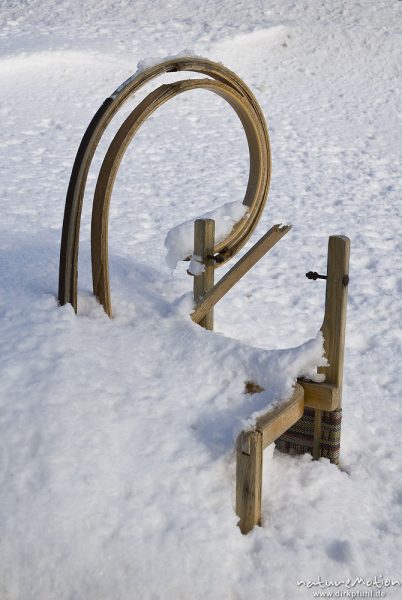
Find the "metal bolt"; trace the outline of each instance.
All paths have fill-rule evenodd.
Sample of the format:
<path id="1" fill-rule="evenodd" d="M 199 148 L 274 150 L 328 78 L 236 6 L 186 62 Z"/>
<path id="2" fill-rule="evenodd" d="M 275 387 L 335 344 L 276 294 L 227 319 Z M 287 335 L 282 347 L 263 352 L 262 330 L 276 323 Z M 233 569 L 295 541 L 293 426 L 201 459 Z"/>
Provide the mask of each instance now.
<path id="1" fill-rule="evenodd" d="M 327 279 L 327 276 L 325 275 L 320 275 L 316 272 L 315 272 L 309 271 L 311 272 L 306 273 L 306 277 L 309 279 L 313 280 L 322 279 Z"/>

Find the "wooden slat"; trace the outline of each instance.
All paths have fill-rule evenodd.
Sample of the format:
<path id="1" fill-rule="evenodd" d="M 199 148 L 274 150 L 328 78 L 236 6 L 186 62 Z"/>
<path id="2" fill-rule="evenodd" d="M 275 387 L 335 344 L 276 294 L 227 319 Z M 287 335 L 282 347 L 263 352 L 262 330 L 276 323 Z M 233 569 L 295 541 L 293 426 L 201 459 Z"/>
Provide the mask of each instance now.
<path id="1" fill-rule="evenodd" d="M 260 523 L 261 517 L 262 465 L 263 467 L 263 456 L 262 433 L 258 431 L 252 431 L 248 432 L 244 432 L 238 437 L 237 444 L 236 485 L 236 513 L 240 519 L 238 524 L 242 533 L 246 534 L 256 525 Z"/>
<path id="2" fill-rule="evenodd" d="M 278 225 L 274 225 L 230 270 L 226 275 L 222 277 L 219 281 L 205 297 L 203 301 L 199 304 L 191 315 L 192 321 L 199 323 L 210 310 L 274 245 L 291 229 L 291 225 L 282 226 Z"/>
<path id="3" fill-rule="evenodd" d="M 304 390 L 304 404 L 308 407 L 328 411 L 332 411 L 339 407 L 340 403 L 340 395 L 337 386 L 325 382 L 321 383 L 308 382 L 301 379 L 297 380 Z"/>
<path id="4" fill-rule="evenodd" d="M 257 419 L 256 427 L 262 434 L 263 438 L 263 448 L 265 448 L 274 441 L 302 417 L 304 409 L 304 391 L 302 385 L 296 384 L 295 389 L 290 399 L 275 409 L 270 411 Z"/>
<path id="5" fill-rule="evenodd" d="M 212 289 L 214 284 L 214 259 L 213 259 L 215 235 L 215 221 L 211 219 L 197 219 L 194 225 L 194 255 L 198 256 L 203 264 L 205 271 L 194 277 L 194 299 L 196 306 L 205 297 L 206 293 Z M 214 316 L 212 307 L 199 323 L 203 327 L 208 330 L 213 330 Z"/>

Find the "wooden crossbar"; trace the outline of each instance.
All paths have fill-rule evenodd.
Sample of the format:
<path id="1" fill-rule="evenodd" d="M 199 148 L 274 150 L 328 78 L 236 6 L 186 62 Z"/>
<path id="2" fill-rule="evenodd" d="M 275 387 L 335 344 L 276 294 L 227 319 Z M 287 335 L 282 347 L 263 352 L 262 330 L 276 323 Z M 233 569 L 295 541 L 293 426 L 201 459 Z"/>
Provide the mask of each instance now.
<path id="1" fill-rule="evenodd" d="M 297 384 L 293 393 L 289 400 L 258 418 L 256 424 L 256 429 L 262 432 L 262 440 L 264 449 L 273 442 L 302 416 L 304 408 L 304 391 L 302 387 Z"/>
<path id="2" fill-rule="evenodd" d="M 284 235 L 290 231 L 291 225 L 282 226 L 277 224 L 272 227 L 217 283 L 204 297 L 202 301 L 197 305 L 191 316 L 192 320 L 197 323 L 201 321 L 219 300 L 249 271 Z"/>
<path id="3" fill-rule="evenodd" d="M 316 383 L 299 379 L 298 381 L 304 390 L 304 403 L 306 407 L 327 411 L 332 411 L 340 406 L 340 390 L 336 385 L 326 382 Z"/>

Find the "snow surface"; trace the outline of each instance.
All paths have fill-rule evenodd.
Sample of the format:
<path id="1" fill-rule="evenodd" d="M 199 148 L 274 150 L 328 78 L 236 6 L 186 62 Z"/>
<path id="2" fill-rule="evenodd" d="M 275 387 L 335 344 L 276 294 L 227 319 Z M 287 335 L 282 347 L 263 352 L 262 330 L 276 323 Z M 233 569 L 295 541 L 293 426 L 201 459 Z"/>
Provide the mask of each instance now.
<path id="1" fill-rule="evenodd" d="M 7 600 L 258 599 L 311 599 L 314 593 L 296 580 L 389 577 L 402 581 L 401 356 L 402 243 L 401 238 L 401 2 L 257 0 L 207 0 L 198 4 L 177 0 L 147 2 L 4 0 L 0 7 L 1 146 L 0 291 L 0 598 Z M 273 154 L 272 186 L 266 210 L 244 253 L 274 222 L 292 222 L 293 229 L 215 308 L 216 333 L 207 332 L 190 323 L 192 279 L 186 274 L 187 263 L 180 263 L 173 276 L 164 262 L 166 232 L 182 221 L 243 197 L 248 175 L 248 150 L 240 122 L 224 101 L 204 90 L 194 90 L 165 104 L 140 130 L 121 164 L 110 210 L 110 270 L 115 319 L 109 320 L 92 297 L 89 244 L 91 199 L 100 164 L 111 137 L 135 103 L 127 103 L 95 155 L 82 219 L 78 317 L 69 306 L 58 308 L 56 300 L 60 235 L 66 190 L 74 157 L 83 133 L 95 111 L 144 56 L 171 56 L 186 46 L 236 71 L 254 91 L 268 120 Z M 315 462 L 308 456 L 293 458 L 266 450 L 263 489 L 264 526 L 242 537 L 234 511 L 234 435 L 250 416 L 282 394 L 298 371 L 315 366 L 321 351 L 320 328 L 324 299 L 324 282 L 310 282 L 303 276 L 309 269 L 324 273 L 327 239 L 330 234 L 348 234 L 352 243 L 340 470 L 325 459 Z M 250 396 L 241 394 L 245 377 L 264 377 L 265 394 Z M 401 598 L 401 588 L 386 589 L 388 598 Z"/>

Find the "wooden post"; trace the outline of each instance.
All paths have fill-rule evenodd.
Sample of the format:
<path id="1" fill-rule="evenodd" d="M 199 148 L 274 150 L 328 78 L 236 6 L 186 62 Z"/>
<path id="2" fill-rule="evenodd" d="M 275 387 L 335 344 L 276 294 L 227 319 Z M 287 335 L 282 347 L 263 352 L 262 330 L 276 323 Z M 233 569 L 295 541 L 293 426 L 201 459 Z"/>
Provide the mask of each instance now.
<path id="1" fill-rule="evenodd" d="M 349 271 L 350 239 L 344 236 L 330 236 L 328 244 L 327 273 L 325 308 L 324 322 L 321 329 L 324 337 L 324 344 L 325 354 L 329 363 L 329 367 L 320 367 L 319 372 L 325 374 L 326 382 L 335 385 L 341 392 L 343 380 L 343 372 L 347 301 L 348 293 Z"/>
<path id="2" fill-rule="evenodd" d="M 197 259 L 204 267 L 204 272 L 194 276 L 194 299 L 196 306 L 203 300 L 205 296 L 214 286 L 214 261 L 213 257 L 215 238 L 215 221 L 211 219 L 196 219 L 194 227 L 194 252 L 193 257 L 197 257 Z M 213 330 L 213 312 L 213 306 L 198 323 L 206 329 Z"/>
<path id="3" fill-rule="evenodd" d="M 349 274 L 350 240 L 344 236 L 330 236 L 328 243 L 326 291 L 324 321 L 321 329 L 324 337 L 324 349 L 329 365 L 328 367 L 320 367 L 317 372 L 325 374 L 326 383 L 335 385 L 339 394 L 337 411 L 341 411 L 344 356 L 346 320 Z M 315 409 L 314 416 L 314 432 L 313 455 L 314 459 L 321 458 L 323 449 L 323 432 L 322 428 L 323 420 L 329 416 L 319 409 Z M 337 425 L 338 449 L 340 440 L 340 417 Z M 339 458 L 335 458 L 334 462 L 338 462 Z"/>
<path id="4" fill-rule="evenodd" d="M 321 329 L 324 339 L 324 350 L 329 363 L 329 367 L 321 367 L 317 370 L 325 375 L 325 383 L 316 383 L 299 380 L 304 389 L 305 412 L 302 418 L 282 436 L 276 441 L 276 447 L 281 451 L 287 453 L 299 453 L 310 452 L 316 460 L 322 456 L 329 458 L 332 463 L 338 464 L 339 460 L 342 408 L 341 407 L 346 319 L 349 273 L 350 240 L 346 237 L 337 235 L 329 237 L 328 246 L 326 294 L 324 320 Z"/>
<path id="5" fill-rule="evenodd" d="M 245 534 L 252 530 L 255 525 L 260 524 L 261 518 L 262 466 L 263 468 L 263 448 L 262 431 L 255 430 L 241 433 L 237 440 L 236 486 L 236 513 L 240 519 L 238 524 L 242 533 Z"/>

